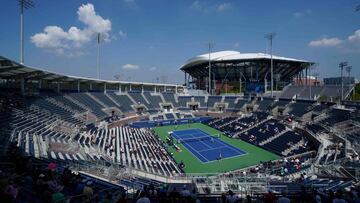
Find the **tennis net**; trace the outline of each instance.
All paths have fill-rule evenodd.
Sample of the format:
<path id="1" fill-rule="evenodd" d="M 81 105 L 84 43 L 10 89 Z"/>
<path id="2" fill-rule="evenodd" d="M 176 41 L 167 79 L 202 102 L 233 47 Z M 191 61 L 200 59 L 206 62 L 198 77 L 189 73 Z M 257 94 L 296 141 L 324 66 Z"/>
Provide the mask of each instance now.
<path id="1" fill-rule="evenodd" d="M 178 142 L 183 143 L 196 142 L 210 140 L 214 140 L 215 138 L 216 137 L 208 136 L 202 136 L 202 137 L 186 138 L 181 139 L 177 139 Z"/>

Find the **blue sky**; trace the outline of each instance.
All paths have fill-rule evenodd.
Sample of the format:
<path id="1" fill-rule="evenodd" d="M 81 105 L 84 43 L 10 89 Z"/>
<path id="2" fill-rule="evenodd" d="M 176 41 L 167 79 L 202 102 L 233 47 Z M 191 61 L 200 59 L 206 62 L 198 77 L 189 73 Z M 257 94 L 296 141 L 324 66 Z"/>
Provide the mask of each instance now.
<path id="1" fill-rule="evenodd" d="M 92 1 L 34 0 L 36 7 L 25 12 L 25 64 L 61 73 L 89 77 L 96 77 L 96 32 L 103 32 L 101 47 L 101 79 L 114 79 L 114 75 L 119 74 L 123 80 L 155 82 L 157 78 L 173 83 L 183 83 L 184 75 L 178 69 L 188 58 L 207 52 L 207 42 L 212 41 L 215 51 L 228 50 L 236 50 L 242 52 L 266 52 L 265 32 L 277 32 L 273 49 L 276 55 L 310 60 L 319 63 L 317 70 L 322 78 L 341 74 L 337 64 L 342 61 L 348 61 L 353 67 L 352 74 L 359 78 L 360 74 L 360 12 L 355 12 L 355 8 L 360 2 L 354 0 L 338 1 L 328 0 L 312 1 L 308 0 L 298 1 L 275 0 L 271 1 L 250 0 L 246 1 L 190 0 L 179 1 L 173 0 L 102 0 Z M 3 9 L 0 15 L 0 55 L 19 61 L 19 10 L 17 0 L 4 0 L 1 4 Z"/>

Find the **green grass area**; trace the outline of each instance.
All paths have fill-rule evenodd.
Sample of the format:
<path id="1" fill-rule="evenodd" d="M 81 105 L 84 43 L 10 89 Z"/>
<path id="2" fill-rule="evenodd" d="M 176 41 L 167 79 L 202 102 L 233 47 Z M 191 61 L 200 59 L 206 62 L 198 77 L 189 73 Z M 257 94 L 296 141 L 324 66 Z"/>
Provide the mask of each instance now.
<path id="1" fill-rule="evenodd" d="M 274 160 L 280 158 L 280 157 L 270 152 L 256 146 L 248 143 L 239 139 L 230 138 L 224 135 L 219 131 L 206 125 L 199 123 L 194 123 L 192 124 L 188 124 L 178 125 L 176 130 L 180 130 L 197 128 L 202 130 L 206 132 L 211 135 L 216 135 L 220 133 L 223 135 L 220 138 L 221 140 L 242 150 L 246 152 L 247 154 L 240 156 L 225 159 L 218 161 L 203 163 L 194 156 L 186 147 L 181 144 L 176 144 L 181 148 L 181 152 L 177 152 L 173 147 L 168 147 L 168 151 L 173 153 L 175 159 L 179 164 L 182 160 L 186 166 L 184 169 L 186 173 L 221 173 L 256 165 L 262 161 Z M 175 126 L 161 126 L 154 129 L 156 133 L 159 137 L 165 141 L 167 136 L 168 136 L 168 132 L 175 130 Z"/>

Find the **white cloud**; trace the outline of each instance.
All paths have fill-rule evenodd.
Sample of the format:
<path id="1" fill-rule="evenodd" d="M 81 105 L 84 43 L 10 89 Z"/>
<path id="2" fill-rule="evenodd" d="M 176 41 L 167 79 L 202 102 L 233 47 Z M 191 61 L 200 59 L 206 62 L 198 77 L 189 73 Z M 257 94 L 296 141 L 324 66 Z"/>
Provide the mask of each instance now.
<path id="1" fill-rule="evenodd" d="M 123 32 L 125 31 L 120 30 L 119 32 L 119 36 L 124 39 L 125 38 L 127 38 L 127 33 Z"/>
<path id="2" fill-rule="evenodd" d="M 360 52 L 360 29 L 359 29 L 355 31 L 355 32 L 344 39 L 338 38 L 339 37 L 330 38 L 324 37 L 321 39 L 313 41 L 312 40 L 309 44 L 310 47 L 334 47 L 341 51 L 346 52 Z"/>
<path id="3" fill-rule="evenodd" d="M 135 3 L 135 0 L 123 0 L 124 2 L 130 4 Z"/>
<path id="4" fill-rule="evenodd" d="M 31 42 L 35 44 L 36 47 L 45 49 L 58 55 L 77 56 L 84 54 L 82 50 L 83 46 L 93 40 L 96 41 L 96 37 L 98 33 L 101 33 L 101 37 L 103 41 L 108 42 L 110 41 L 110 33 L 112 25 L 110 20 L 102 18 L 100 15 L 96 14 L 94 6 L 90 3 L 84 4 L 79 7 L 77 12 L 78 16 L 78 20 L 84 24 L 84 28 L 80 28 L 73 26 L 66 31 L 62 28 L 58 26 L 46 26 L 42 32 L 34 35 L 30 38 Z"/>
<path id="5" fill-rule="evenodd" d="M 221 12 L 230 8 L 231 8 L 231 3 L 225 2 L 217 6 L 217 11 Z"/>
<path id="6" fill-rule="evenodd" d="M 240 45 L 240 43 L 239 42 L 235 42 L 234 45 L 234 47 L 239 47 Z"/>
<path id="7" fill-rule="evenodd" d="M 308 15 L 312 13 L 312 10 L 311 9 L 307 9 L 303 11 L 298 11 L 293 13 L 293 17 L 298 18 L 302 17 L 306 15 Z"/>
<path id="8" fill-rule="evenodd" d="M 151 71 L 156 71 L 157 69 L 157 67 L 152 67 L 148 70 Z"/>
<path id="9" fill-rule="evenodd" d="M 199 3 L 201 2 L 197 0 L 195 1 L 191 4 L 190 8 L 200 10 L 202 9 L 202 5 Z"/>
<path id="10" fill-rule="evenodd" d="M 139 65 L 129 64 L 124 64 L 122 67 L 122 69 L 127 70 L 136 70 L 140 68 Z"/>
<path id="11" fill-rule="evenodd" d="M 334 47 L 340 45 L 342 42 L 343 41 L 338 38 L 334 37 L 335 38 L 328 38 L 324 37 L 318 40 L 311 41 L 309 44 L 310 47 Z"/>
<path id="12" fill-rule="evenodd" d="M 190 9 L 196 10 L 202 12 L 208 13 L 209 12 L 221 12 L 226 10 L 230 8 L 231 8 L 232 4 L 228 2 L 226 2 L 219 4 L 209 4 L 208 1 L 204 1 L 196 0 L 190 5 Z"/>

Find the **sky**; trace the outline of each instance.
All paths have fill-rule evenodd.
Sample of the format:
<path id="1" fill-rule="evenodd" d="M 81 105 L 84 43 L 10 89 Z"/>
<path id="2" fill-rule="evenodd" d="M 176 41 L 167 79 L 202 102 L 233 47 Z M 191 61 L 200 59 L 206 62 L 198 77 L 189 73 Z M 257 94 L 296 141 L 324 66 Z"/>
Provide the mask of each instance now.
<path id="1" fill-rule="evenodd" d="M 276 32 L 273 44 L 273 54 L 281 56 L 308 60 L 319 63 L 315 70 L 321 78 L 340 75 L 339 62 L 346 61 L 353 67 L 351 74 L 360 79 L 360 11 L 356 12 L 356 7 L 360 4 L 360 0 L 310 0 L 294 1 L 274 0 L 270 1 L 262 0 L 223 1 L 217 0 L 100 0 L 91 1 L 73 0 L 33 0 L 36 6 L 25 11 L 25 54 L 24 61 L 26 65 L 37 67 L 58 73 L 97 78 L 96 62 L 97 54 L 97 33 L 101 33 L 100 56 L 100 78 L 114 80 L 116 75 L 121 80 L 152 82 L 162 82 L 182 84 L 184 80 L 184 74 L 178 69 L 190 58 L 207 52 L 209 42 L 213 43 L 213 51 L 232 50 L 243 52 L 266 52 L 268 43 L 264 37 L 265 33 Z M 19 62 L 20 38 L 20 22 L 18 1 L 14 0 L 2 0 L 0 18 L 0 55 Z"/>

